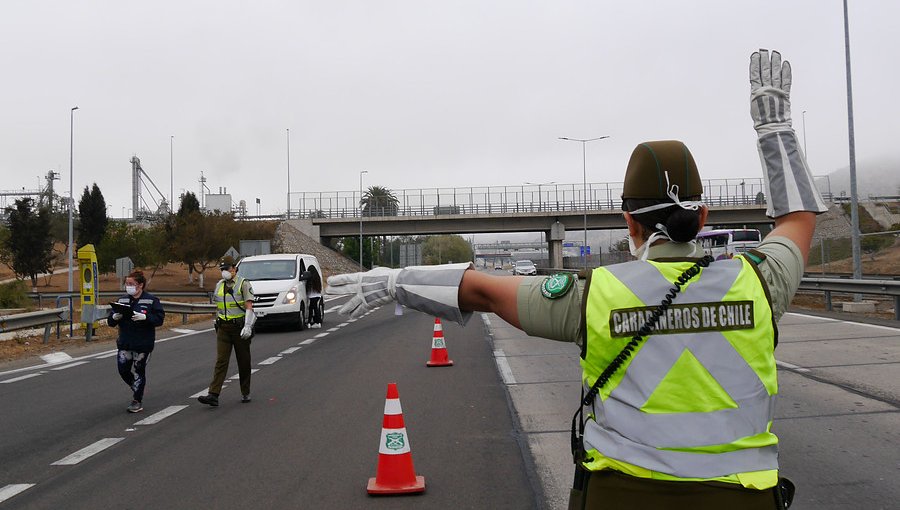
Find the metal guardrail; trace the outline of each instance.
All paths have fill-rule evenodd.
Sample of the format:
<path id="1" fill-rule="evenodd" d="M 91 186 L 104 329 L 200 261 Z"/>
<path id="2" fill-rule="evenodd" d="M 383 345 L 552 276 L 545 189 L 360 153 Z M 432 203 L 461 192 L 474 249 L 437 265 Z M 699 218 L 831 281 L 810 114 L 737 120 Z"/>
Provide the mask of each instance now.
<path id="1" fill-rule="evenodd" d="M 894 280 L 865 280 L 822 278 L 802 278 L 799 289 L 807 291 L 825 291 L 826 307 L 828 311 L 832 310 L 831 292 L 836 292 L 854 294 L 862 294 L 894 296 L 894 319 L 900 321 L 900 281 Z"/>
<path id="2" fill-rule="evenodd" d="M 161 291 L 151 293 L 155 296 L 161 298 L 205 298 L 212 303 L 212 291 Z M 81 294 L 75 293 L 71 294 L 68 292 L 29 292 L 25 294 L 32 300 L 36 300 L 39 307 L 43 307 L 43 299 L 50 299 L 56 300 L 60 298 L 65 298 L 70 295 L 74 298 L 79 298 Z M 124 295 L 123 291 L 102 291 L 98 293 L 98 298 L 116 298 Z"/>
<path id="3" fill-rule="evenodd" d="M 63 322 L 69 322 L 71 327 L 70 314 L 70 306 L 4 316 L 0 316 L 0 333 L 44 326 L 43 343 L 48 342 L 51 329 L 53 325 L 58 325 Z M 215 314 L 216 308 L 215 304 L 161 301 L 165 313 L 182 314 L 182 324 L 187 323 L 187 315 L 194 314 Z M 109 305 L 100 305 L 94 308 L 94 321 L 104 320 L 109 310 Z M 86 332 L 86 340 L 90 341 L 93 331 L 93 327 L 87 327 Z M 59 330 L 56 335 L 59 337 Z"/>

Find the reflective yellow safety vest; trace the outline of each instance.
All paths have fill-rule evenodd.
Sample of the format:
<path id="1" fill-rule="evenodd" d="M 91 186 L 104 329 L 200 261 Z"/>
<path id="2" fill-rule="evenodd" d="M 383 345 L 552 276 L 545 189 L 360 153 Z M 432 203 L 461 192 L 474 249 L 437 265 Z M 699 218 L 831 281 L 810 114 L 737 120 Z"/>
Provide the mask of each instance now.
<path id="1" fill-rule="evenodd" d="M 244 279 L 238 276 L 234 280 L 234 285 L 230 292 L 226 292 L 225 281 L 220 279 L 214 292 L 214 299 L 217 309 L 217 318 L 226 320 L 244 317 L 245 313 L 244 309 L 245 307 L 242 287 Z"/>
<path id="2" fill-rule="evenodd" d="M 670 480 L 717 480 L 761 490 L 777 485 L 777 438 L 771 431 L 777 385 L 774 345 L 777 333 L 767 289 L 755 265 L 742 256 L 714 262 L 687 283 L 664 314 L 650 336 L 646 337 L 585 410 L 585 467 L 590 470 L 612 469 L 637 477 Z M 677 278 L 696 261 L 637 261 L 594 269 L 585 301 L 587 334 L 582 363 L 584 391 L 589 390 L 598 377 L 643 325 L 674 284 Z"/>

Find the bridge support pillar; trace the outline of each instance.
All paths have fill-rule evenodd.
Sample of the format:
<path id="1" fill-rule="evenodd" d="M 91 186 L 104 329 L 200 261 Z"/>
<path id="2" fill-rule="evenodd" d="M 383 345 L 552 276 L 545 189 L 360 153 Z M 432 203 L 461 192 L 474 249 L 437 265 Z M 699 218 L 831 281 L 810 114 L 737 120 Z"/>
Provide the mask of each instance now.
<path id="1" fill-rule="evenodd" d="M 557 221 L 552 224 L 549 232 L 547 236 L 548 244 L 548 253 L 550 265 L 553 268 L 563 268 L 563 242 L 565 238 L 565 225 Z"/>

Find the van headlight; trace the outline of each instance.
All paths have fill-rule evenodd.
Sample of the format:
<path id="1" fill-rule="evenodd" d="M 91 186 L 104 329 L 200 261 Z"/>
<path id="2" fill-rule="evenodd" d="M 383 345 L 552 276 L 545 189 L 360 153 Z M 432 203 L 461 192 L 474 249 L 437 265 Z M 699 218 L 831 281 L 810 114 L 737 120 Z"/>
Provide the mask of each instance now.
<path id="1" fill-rule="evenodd" d="M 294 286 L 286 293 L 284 298 L 282 302 L 284 304 L 292 304 L 296 303 L 297 299 L 297 292 L 298 290 L 296 286 Z"/>

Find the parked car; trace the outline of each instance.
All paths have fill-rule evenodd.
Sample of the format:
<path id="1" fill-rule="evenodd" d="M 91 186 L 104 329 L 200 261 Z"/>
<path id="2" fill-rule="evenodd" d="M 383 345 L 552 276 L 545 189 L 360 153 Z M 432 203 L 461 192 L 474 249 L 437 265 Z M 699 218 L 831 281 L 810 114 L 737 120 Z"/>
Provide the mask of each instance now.
<path id="1" fill-rule="evenodd" d="M 513 275 L 537 276 L 537 270 L 533 262 L 529 260 L 519 260 L 515 262 L 513 270 Z"/>
<path id="2" fill-rule="evenodd" d="M 294 325 L 295 329 L 302 330 L 308 326 L 311 313 L 308 292 L 313 289 L 322 292 L 323 287 L 321 267 L 315 256 L 304 254 L 270 254 L 245 257 L 238 264 L 238 275 L 251 281 L 255 298 L 253 308 L 259 324 L 285 323 Z M 319 316 L 324 319 L 324 301 L 318 298 Z"/>
<path id="3" fill-rule="evenodd" d="M 495 262 L 494 265 L 494 270 L 502 270 L 503 268 L 502 262 Z"/>

